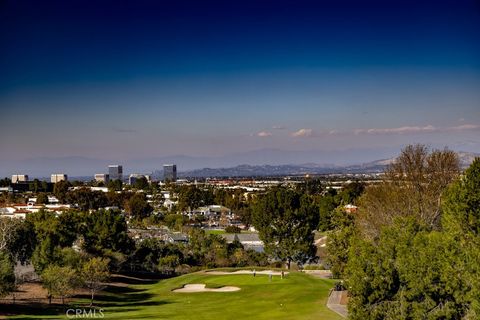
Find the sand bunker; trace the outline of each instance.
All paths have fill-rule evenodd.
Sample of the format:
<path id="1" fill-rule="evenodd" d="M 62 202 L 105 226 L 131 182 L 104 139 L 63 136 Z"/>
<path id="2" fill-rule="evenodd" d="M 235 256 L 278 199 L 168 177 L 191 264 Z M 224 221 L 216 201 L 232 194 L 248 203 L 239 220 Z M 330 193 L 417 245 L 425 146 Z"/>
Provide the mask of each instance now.
<path id="1" fill-rule="evenodd" d="M 205 273 L 211 274 L 214 275 L 223 275 L 242 274 L 252 274 L 253 276 L 253 270 L 239 270 L 230 272 L 220 271 L 206 271 Z M 281 271 L 265 270 L 258 270 L 254 273 L 259 274 L 270 275 L 268 274 L 277 275 L 281 275 Z M 285 276 L 286 275 L 290 272 L 284 271 Z"/>
<path id="2" fill-rule="evenodd" d="M 238 291 L 241 289 L 238 287 L 230 286 L 226 286 L 218 288 L 206 288 L 206 284 L 187 284 L 182 288 L 173 290 L 173 292 L 181 292 L 185 293 L 200 292 L 231 292 Z"/>

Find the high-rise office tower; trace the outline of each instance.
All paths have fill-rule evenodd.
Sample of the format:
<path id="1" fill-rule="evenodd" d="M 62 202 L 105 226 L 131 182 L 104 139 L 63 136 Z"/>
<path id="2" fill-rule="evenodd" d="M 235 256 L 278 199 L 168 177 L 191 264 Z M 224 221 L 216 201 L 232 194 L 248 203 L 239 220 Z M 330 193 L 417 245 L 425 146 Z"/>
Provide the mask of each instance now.
<path id="1" fill-rule="evenodd" d="M 119 180 L 123 181 L 123 169 L 122 165 L 109 165 L 108 167 L 109 177 L 110 181 Z"/>
<path id="2" fill-rule="evenodd" d="M 11 181 L 12 183 L 27 182 L 29 180 L 28 175 L 22 174 L 14 174 L 16 175 L 12 175 Z"/>
<path id="3" fill-rule="evenodd" d="M 177 169 L 175 164 L 166 164 L 163 166 L 164 170 L 164 181 L 168 181 L 175 182 L 177 179 Z"/>
<path id="4" fill-rule="evenodd" d="M 65 174 L 61 173 L 57 173 L 55 174 L 51 174 L 51 183 L 56 183 L 62 181 L 66 181 L 68 180 L 68 176 Z"/>

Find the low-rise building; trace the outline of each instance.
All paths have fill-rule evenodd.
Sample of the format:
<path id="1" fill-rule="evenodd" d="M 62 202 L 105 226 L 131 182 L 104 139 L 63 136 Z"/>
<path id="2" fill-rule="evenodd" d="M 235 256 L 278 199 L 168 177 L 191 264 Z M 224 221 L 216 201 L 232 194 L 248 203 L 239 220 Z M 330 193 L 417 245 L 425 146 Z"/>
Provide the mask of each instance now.
<path id="1" fill-rule="evenodd" d="M 220 235 L 228 242 L 226 243 L 231 243 L 236 240 L 240 242 L 244 247 L 246 249 L 252 249 L 258 252 L 263 252 L 264 248 L 264 244 L 262 240 L 260 240 L 258 233 L 241 233 L 237 234 L 224 234 Z"/>

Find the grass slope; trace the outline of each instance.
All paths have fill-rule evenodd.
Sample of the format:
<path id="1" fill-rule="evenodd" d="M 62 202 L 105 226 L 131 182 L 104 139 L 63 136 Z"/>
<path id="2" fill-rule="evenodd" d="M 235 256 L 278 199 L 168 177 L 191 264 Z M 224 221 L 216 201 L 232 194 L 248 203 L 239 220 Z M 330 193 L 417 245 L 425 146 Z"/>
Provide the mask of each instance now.
<path id="1" fill-rule="evenodd" d="M 309 319 L 336 320 L 342 318 L 327 308 L 326 303 L 329 289 L 334 285 L 332 280 L 319 279 L 300 273 L 291 273 L 284 280 L 275 275 L 270 283 L 268 275 L 258 275 L 254 277 L 250 275 L 210 275 L 203 273 L 195 273 L 160 281 L 154 284 L 142 285 L 133 285 L 121 288 L 110 287 L 104 295 L 100 296 L 96 304 L 104 309 L 105 319 L 238 319 Z M 238 286 L 242 290 L 235 292 L 176 293 L 171 290 L 192 283 L 205 283 L 207 287 Z M 23 319 L 29 319 L 29 316 L 18 316 Z"/>

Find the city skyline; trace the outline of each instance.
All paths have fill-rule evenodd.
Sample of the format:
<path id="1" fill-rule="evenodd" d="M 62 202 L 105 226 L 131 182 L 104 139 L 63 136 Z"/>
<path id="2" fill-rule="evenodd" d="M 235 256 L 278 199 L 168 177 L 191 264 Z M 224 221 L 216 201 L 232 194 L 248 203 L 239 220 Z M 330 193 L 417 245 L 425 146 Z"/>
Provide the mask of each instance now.
<path id="1" fill-rule="evenodd" d="M 306 154 L 338 153 L 338 160 L 318 158 L 318 163 L 342 161 L 343 155 L 359 155 L 359 162 L 392 156 L 407 143 L 425 143 L 437 148 L 446 146 L 459 151 L 480 152 L 480 9 L 476 1 L 392 2 L 368 1 L 360 5 L 349 1 L 333 3 L 272 1 L 212 2 L 154 2 L 85 4 L 81 2 L 51 2 L 39 4 L 19 1 L 0 5 L 0 20 L 2 45 L 0 56 L 0 108 L 3 120 L 0 132 L 0 164 L 5 168 L 29 159 L 81 157 L 129 164 L 139 159 L 175 156 L 227 158 L 260 150 L 278 150 L 298 153 L 297 163 L 312 161 Z M 266 157 L 265 163 L 276 161 L 275 156 Z"/>

